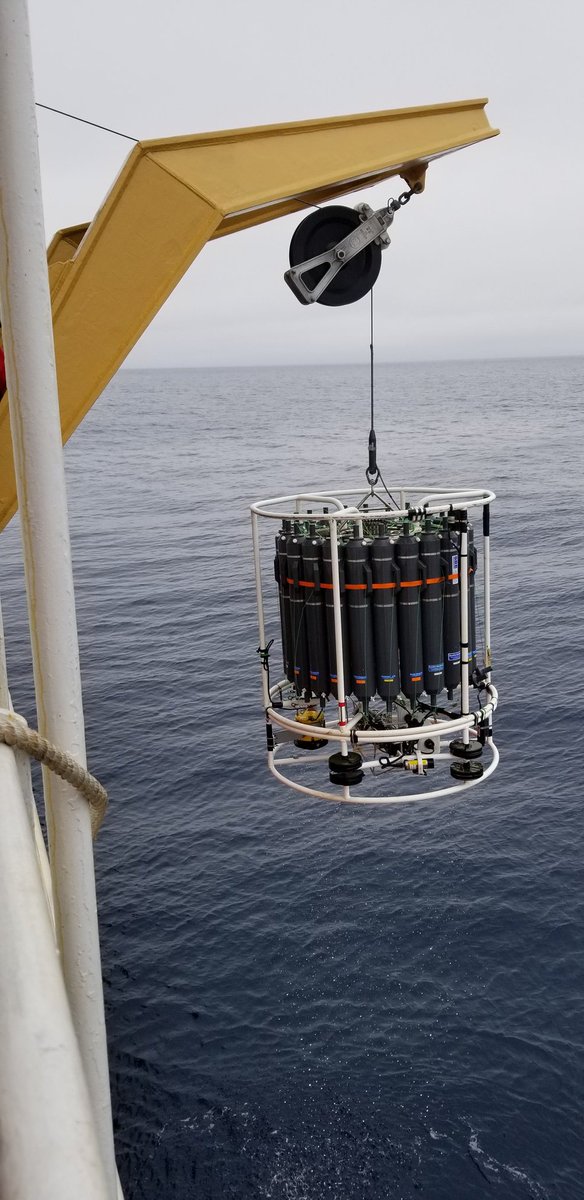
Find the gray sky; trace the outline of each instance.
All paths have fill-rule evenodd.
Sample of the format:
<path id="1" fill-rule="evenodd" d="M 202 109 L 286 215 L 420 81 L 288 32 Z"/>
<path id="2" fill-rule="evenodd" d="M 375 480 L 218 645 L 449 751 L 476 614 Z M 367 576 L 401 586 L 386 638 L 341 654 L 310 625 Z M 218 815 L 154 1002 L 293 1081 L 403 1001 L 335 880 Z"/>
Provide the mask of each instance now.
<path id="1" fill-rule="evenodd" d="M 197 4 L 190 0 L 30 0 L 36 91 L 40 101 L 143 138 L 488 96 L 490 123 L 501 128 L 501 137 L 429 165 L 426 192 L 398 216 L 376 289 L 376 347 L 378 360 L 392 360 L 584 353 L 583 123 L 584 109 L 584 10 L 579 0 L 403 0 L 402 4 L 376 0 L 360 5 L 340 0 L 255 0 Z M 337 310 L 300 306 L 283 282 L 290 236 L 299 218 L 294 216 L 208 245 L 126 362 L 132 366 L 160 366 L 361 361 L 368 352 L 368 300 Z M 91 219 L 131 148 L 129 142 L 40 111 L 39 126 L 47 232 Z M 398 181 L 361 194 L 375 205 L 400 189 Z"/>

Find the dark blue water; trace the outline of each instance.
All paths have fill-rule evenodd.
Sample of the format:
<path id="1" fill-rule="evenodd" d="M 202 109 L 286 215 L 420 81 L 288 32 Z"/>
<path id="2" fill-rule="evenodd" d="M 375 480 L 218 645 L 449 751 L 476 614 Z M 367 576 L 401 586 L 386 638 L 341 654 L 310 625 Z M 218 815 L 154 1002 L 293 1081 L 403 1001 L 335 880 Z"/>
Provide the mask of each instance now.
<path id="1" fill-rule="evenodd" d="M 67 458 L 90 765 L 111 791 L 112 807 L 96 848 L 119 1167 L 128 1200 L 267 1197 L 271 1200 L 428 1199 L 577 1200 L 584 1194 L 583 799 L 579 704 L 582 683 L 584 554 L 582 462 L 584 359 L 379 367 L 377 436 L 386 479 L 492 485 L 499 497 L 493 513 L 494 655 L 501 702 L 496 729 L 503 760 L 495 778 L 464 801 L 377 811 L 336 807 L 282 790 L 265 770 L 247 504 L 258 497 L 361 479 L 368 422 L 366 369 L 305 368 L 121 373 L 69 444 Z M 1 572 L 14 699 L 34 720 L 15 528 L 3 538 Z"/>

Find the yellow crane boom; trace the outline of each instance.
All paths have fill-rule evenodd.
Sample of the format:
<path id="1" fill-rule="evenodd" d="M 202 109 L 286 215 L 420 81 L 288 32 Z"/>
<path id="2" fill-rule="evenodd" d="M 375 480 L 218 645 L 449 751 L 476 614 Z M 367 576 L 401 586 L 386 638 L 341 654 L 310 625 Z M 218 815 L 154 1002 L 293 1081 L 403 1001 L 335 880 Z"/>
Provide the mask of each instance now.
<path id="1" fill-rule="evenodd" d="M 409 185 L 422 184 L 427 164 L 435 158 L 496 135 L 484 112 L 486 99 L 475 100 L 141 142 L 136 145 L 91 224 L 58 232 L 48 251 L 63 442 L 69 438 L 208 240 L 241 230 L 400 174 Z M 7 399 L 0 401 L 0 530 L 7 524 L 17 506 Z"/>

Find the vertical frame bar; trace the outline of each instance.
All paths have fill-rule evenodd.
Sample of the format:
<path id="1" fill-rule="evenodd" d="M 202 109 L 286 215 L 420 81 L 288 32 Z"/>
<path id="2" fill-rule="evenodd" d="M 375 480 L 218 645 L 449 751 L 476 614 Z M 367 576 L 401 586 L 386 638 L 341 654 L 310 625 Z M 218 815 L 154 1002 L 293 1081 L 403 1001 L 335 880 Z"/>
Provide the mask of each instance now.
<path id="1" fill-rule="evenodd" d="M 469 617 L 468 554 L 468 521 L 466 511 L 461 515 L 460 524 L 461 531 L 459 575 L 460 585 L 460 638 L 461 660 L 461 716 L 469 715 Z M 463 741 L 468 745 L 470 738 L 470 730 L 466 726 L 463 732 Z"/>
<path id="2" fill-rule="evenodd" d="M 264 648 L 266 644 L 265 625 L 265 618 L 261 577 L 261 559 L 259 543 L 258 516 L 253 510 L 251 514 L 254 568 L 260 644 L 260 648 Z M 268 708 L 271 701 L 268 687 L 267 674 L 262 665 L 261 669 L 262 681 L 262 689 L 264 708 Z"/>
<path id="3" fill-rule="evenodd" d="M 491 647 L 491 576 L 490 553 L 490 503 L 483 506 L 483 537 L 484 559 L 484 622 L 485 644 L 485 667 L 488 672 L 487 678 L 490 679 L 492 662 Z"/>
<path id="4" fill-rule="evenodd" d="M 345 689 L 345 668 L 343 651 L 342 623 L 340 589 L 340 580 L 338 550 L 338 528 L 337 521 L 334 516 L 330 518 L 331 556 L 335 637 L 339 723 L 339 729 L 343 729 L 347 724 L 347 707 Z M 348 746 L 345 738 L 341 743 L 341 752 L 346 756 L 348 752 Z"/>
<path id="5" fill-rule="evenodd" d="M 5 648 L 5 642 L 3 618 L 1 602 L 0 603 L 0 708 L 10 709 L 10 697 L 8 681 L 7 666 Z"/>

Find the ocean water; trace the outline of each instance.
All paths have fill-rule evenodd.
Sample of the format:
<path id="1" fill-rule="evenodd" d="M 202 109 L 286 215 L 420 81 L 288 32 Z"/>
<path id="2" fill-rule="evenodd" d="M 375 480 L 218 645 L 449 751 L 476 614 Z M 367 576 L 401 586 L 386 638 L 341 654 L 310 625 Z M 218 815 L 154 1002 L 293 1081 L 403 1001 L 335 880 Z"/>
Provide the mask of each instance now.
<path id="1" fill-rule="evenodd" d="M 208 1200 L 229 1197 L 275 1200 L 476 1200 L 578 1200 L 584 1193 L 584 912 L 582 756 L 577 718 L 582 681 L 584 541 L 582 466 L 584 358 L 379 366 L 377 380 L 379 458 L 386 481 L 491 485 L 498 494 L 492 522 L 495 678 L 502 698 L 495 728 L 502 761 L 496 776 L 464 800 L 378 811 L 331 805 L 281 789 L 265 768 L 248 507 L 251 500 L 303 488 L 348 485 L 363 478 L 368 421 L 366 367 L 121 372 L 66 449 L 90 766 L 111 792 L 111 811 L 95 848 L 119 1168 L 127 1200 Z M 1 541 L 0 572 L 14 702 L 34 722 L 16 521 Z"/>

